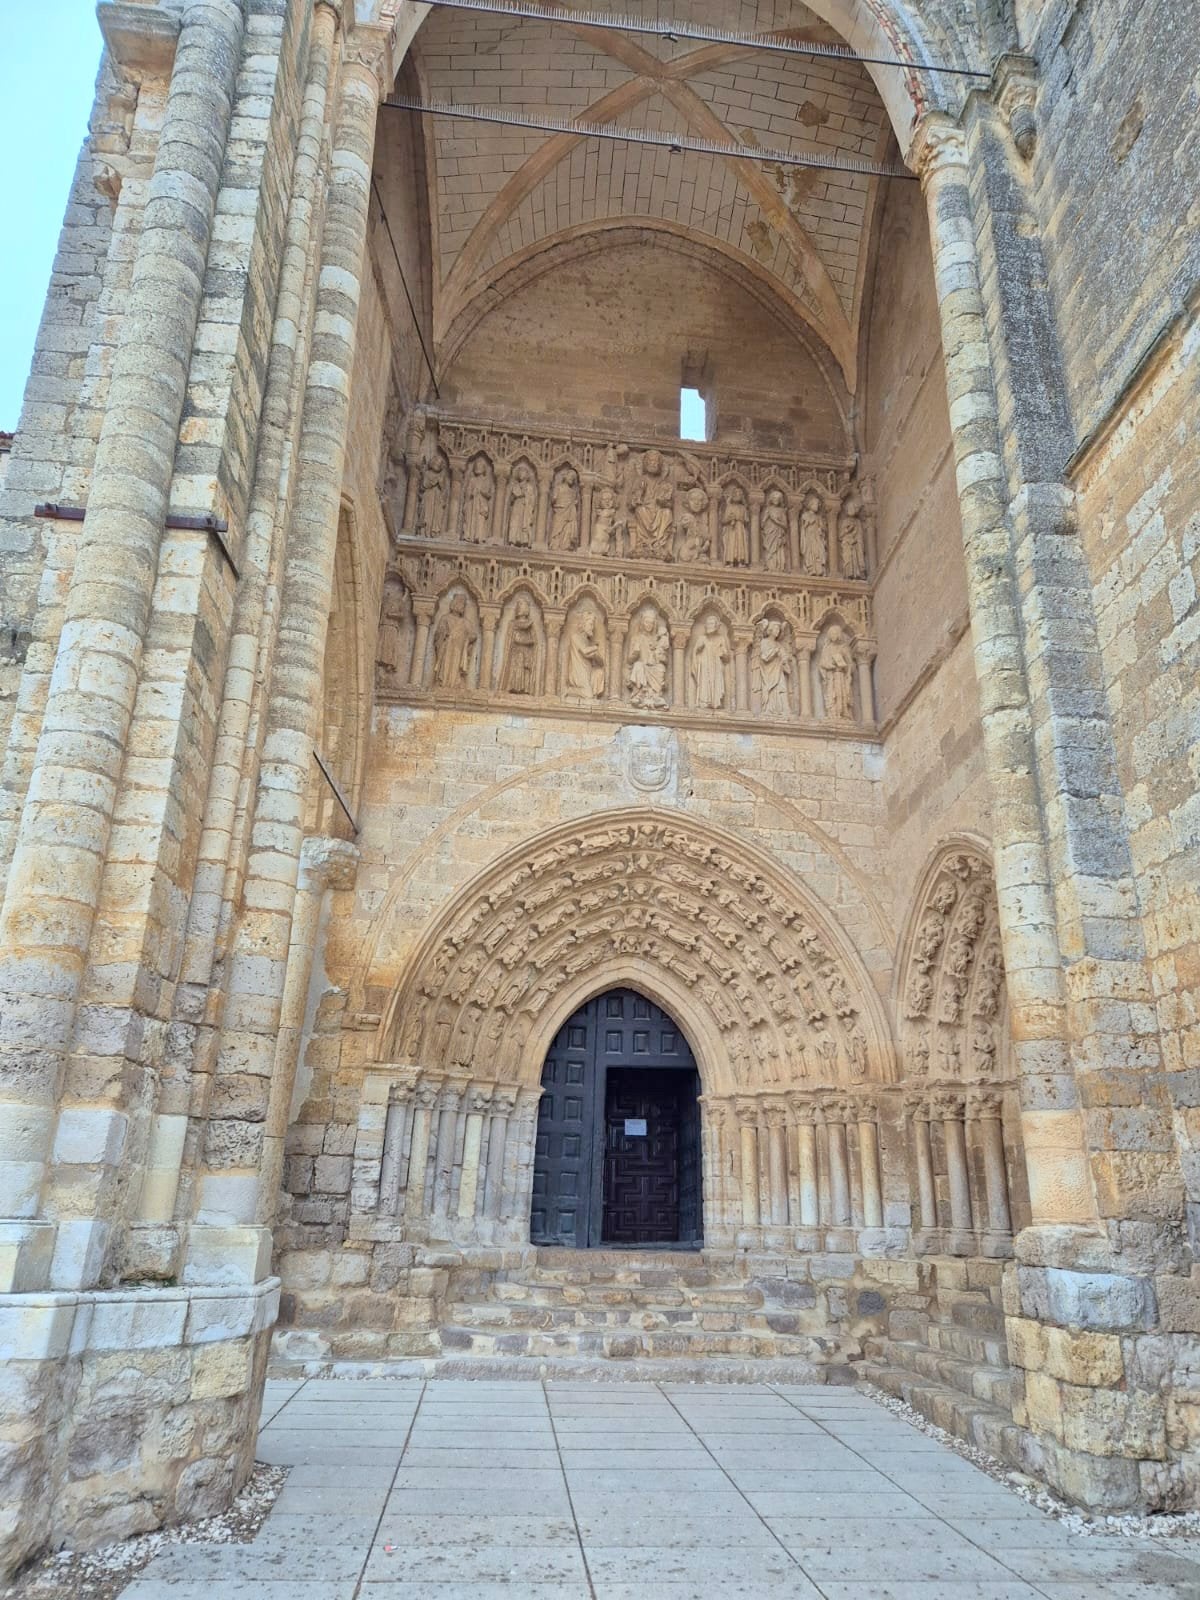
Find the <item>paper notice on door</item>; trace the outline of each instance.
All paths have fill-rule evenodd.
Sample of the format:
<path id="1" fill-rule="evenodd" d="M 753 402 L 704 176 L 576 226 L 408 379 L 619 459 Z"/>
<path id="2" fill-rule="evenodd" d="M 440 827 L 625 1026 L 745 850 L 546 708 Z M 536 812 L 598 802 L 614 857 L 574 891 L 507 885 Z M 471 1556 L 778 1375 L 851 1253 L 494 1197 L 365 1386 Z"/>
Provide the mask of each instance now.
<path id="1" fill-rule="evenodd" d="M 626 1137 L 641 1136 L 646 1136 L 648 1131 L 646 1118 L 626 1118 L 624 1124 L 624 1132 Z"/>

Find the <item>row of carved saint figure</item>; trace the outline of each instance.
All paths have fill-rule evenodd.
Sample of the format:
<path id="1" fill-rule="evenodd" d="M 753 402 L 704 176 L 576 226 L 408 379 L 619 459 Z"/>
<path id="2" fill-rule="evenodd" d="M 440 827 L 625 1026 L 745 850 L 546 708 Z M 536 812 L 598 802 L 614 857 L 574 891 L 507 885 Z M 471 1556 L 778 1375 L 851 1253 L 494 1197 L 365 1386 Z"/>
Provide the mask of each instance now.
<path id="1" fill-rule="evenodd" d="M 806 643 L 798 640 L 785 616 L 769 612 L 734 640 L 722 616 L 708 609 L 693 624 L 670 629 L 655 605 L 641 605 L 630 622 L 609 624 L 597 606 L 587 601 L 573 607 L 565 619 L 544 619 L 536 602 L 522 591 L 510 601 L 498 623 L 482 624 L 471 596 L 455 588 L 439 603 L 433 625 L 417 623 L 411 645 L 406 640 L 402 607 L 389 608 L 386 594 L 378 657 L 384 681 L 403 683 L 407 665 L 409 686 L 450 695 L 489 693 L 533 699 L 546 697 L 586 705 L 613 699 L 647 711 L 682 709 L 755 715 L 778 720 L 819 717 L 833 721 L 871 720 L 870 656 L 857 649 L 848 629 L 835 620 Z"/>
<path id="2" fill-rule="evenodd" d="M 575 467 L 563 463 L 550 478 L 543 528 L 542 486 L 534 466 L 521 458 L 513 466 L 506 489 L 499 485 L 489 459 L 480 453 L 468 464 L 462 488 L 461 538 L 474 545 L 501 542 L 513 547 L 692 564 L 755 567 L 780 574 L 795 570 L 813 577 L 837 576 L 855 581 L 867 578 L 867 543 L 862 499 L 853 487 L 834 502 L 809 489 L 793 510 L 784 489 L 776 485 L 751 493 L 735 479 L 711 488 L 676 470 L 657 449 L 645 452 L 637 469 L 615 481 L 586 484 Z M 423 458 L 417 475 L 416 534 L 429 539 L 455 538 L 451 465 L 437 449 Z"/>

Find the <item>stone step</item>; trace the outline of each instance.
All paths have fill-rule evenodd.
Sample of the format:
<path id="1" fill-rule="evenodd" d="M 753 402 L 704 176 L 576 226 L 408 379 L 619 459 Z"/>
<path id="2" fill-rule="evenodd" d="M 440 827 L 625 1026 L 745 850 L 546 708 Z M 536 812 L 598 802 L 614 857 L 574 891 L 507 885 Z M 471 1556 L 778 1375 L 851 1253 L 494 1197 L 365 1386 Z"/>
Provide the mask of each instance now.
<path id="1" fill-rule="evenodd" d="M 768 1301 L 763 1289 L 746 1286 L 693 1286 L 671 1285 L 654 1286 L 596 1283 L 576 1284 L 536 1281 L 515 1281 L 510 1279 L 497 1281 L 489 1290 L 489 1297 L 499 1304 L 553 1308 L 576 1306 L 594 1308 L 617 1306 L 658 1309 L 695 1307 L 752 1310 L 761 1308 Z M 810 1290 L 807 1295 L 794 1296 L 794 1300 L 813 1298 Z M 775 1296 L 784 1305 L 787 1299 Z"/>
<path id="2" fill-rule="evenodd" d="M 1008 1367 L 1007 1347 L 1003 1329 L 990 1336 L 958 1327 L 935 1322 L 931 1323 L 922 1342 L 941 1353 L 995 1368 Z"/>
<path id="3" fill-rule="evenodd" d="M 905 1370 L 915 1377 L 932 1381 L 974 1399 L 981 1400 L 1009 1413 L 1017 1378 L 1007 1365 L 963 1358 L 915 1341 L 890 1340 L 874 1341 L 870 1347 L 872 1359 L 880 1359 L 887 1365 Z"/>
<path id="4" fill-rule="evenodd" d="M 816 1367 L 822 1360 L 826 1343 L 818 1337 L 792 1333 L 725 1331 L 698 1329 L 645 1330 L 597 1325 L 543 1329 L 527 1329 L 463 1322 L 442 1326 L 437 1336 L 444 1355 L 526 1357 L 535 1359 L 576 1358 L 623 1360 L 701 1361 L 713 1358 L 788 1359 Z"/>
<path id="5" fill-rule="evenodd" d="M 1014 1423 L 1009 1409 L 885 1360 L 869 1358 L 855 1367 L 858 1376 L 886 1393 L 904 1401 L 926 1419 L 1007 1464 L 1020 1463 L 1022 1430 Z"/>
<path id="6" fill-rule="evenodd" d="M 778 1334 L 806 1334 L 805 1313 L 787 1309 L 701 1304 L 671 1307 L 636 1305 L 585 1304 L 565 1306 L 486 1301 L 482 1302 L 459 1302 L 449 1307 L 450 1320 L 459 1325 L 492 1329 L 567 1330 L 581 1328 L 628 1328 L 638 1331 L 764 1332 Z"/>

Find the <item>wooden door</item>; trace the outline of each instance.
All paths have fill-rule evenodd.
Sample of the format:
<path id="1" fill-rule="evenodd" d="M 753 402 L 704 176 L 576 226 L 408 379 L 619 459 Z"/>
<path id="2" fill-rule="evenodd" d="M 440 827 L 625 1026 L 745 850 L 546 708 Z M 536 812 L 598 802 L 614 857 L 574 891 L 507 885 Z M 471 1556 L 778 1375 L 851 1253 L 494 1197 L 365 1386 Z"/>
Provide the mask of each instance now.
<path id="1" fill-rule="evenodd" d="M 636 1068 L 610 1070 L 607 1080 L 602 1239 L 604 1243 L 634 1244 L 679 1242 L 680 1235 L 680 1145 L 684 1076 L 675 1072 Z"/>
<path id="2" fill-rule="evenodd" d="M 663 1173 L 656 1180 L 647 1172 L 635 1181 L 643 1189 L 642 1223 L 633 1222 L 628 1198 L 620 1206 L 628 1221 L 619 1242 L 698 1241 L 701 1235 L 699 1210 L 700 1156 L 697 1071 L 689 1045 L 669 1015 L 633 990 L 613 990 L 588 1003 L 572 1016 L 555 1037 L 544 1066 L 535 1149 L 530 1241 L 581 1248 L 606 1241 L 605 1188 L 613 1175 L 606 1165 L 608 1083 L 618 1084 L 622 1075 L 653 1077 L 672 1087 L 655 1113 L 660 1166 L 669 1159 L 668 1122 L 674 1124 L 674 1179 L 669 1185 Z M 635 1180 L 627 1174 L 619 1179 L 623 1188 Z M 673 1186 L 674 1200 L 665 1198 Z"/>

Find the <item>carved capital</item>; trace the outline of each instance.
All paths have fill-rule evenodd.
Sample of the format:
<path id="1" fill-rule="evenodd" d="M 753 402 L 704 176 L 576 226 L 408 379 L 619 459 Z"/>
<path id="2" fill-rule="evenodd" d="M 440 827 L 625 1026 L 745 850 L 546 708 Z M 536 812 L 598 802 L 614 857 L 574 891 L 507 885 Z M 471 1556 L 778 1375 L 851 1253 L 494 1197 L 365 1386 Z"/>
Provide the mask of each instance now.
<path id="1" fill-rule="evenodd" d="M 428 624 L 432 622 L 437 608 L 437 600 L 430 598 L 414 598 L 412 603 L 414 615 L 417 621 Z"/>
<path id="2" fill-rule="evenodd" d="M 964 1095 L 962 1091 L 954 1090 L 939 1090 L 931 1097 L 931 1116 L 944 1121 L 962 1119 L 964 1115 Z"/>
<path id="3" fill-rule="evenodd" d="M 907 164 L 918 176 L 925 189 L 939 175 L 957 168 L 965 171 L 968 159 L 965 136 L 960 125 L 944 113 L 930 112 L 925 115 L 917 125 L 906 159 Z"/>
<path id="4" fill-rule="evenodd" d="M 853 642 L 853 650 L 856 661 L 867 664 L 872 663 L 877 656 L 877 644 L 873 639 L 865 638 L 855 638 Z"/>
<path id="5" fill-rule="evenodd" d="M 322 835 L 310 835 L 303 840 L 301 851 L 301 873 L 310 888 L 344 890 L 353 887 L 360 858 L 360 849 L 351 842 Z"/>
<path id="6" fill-rule="evenodd" d="M 1000 1120 L 1002 1115 L 1003 1097 L 999 1090 L 988 1088 L 972 1088 L 967 1092 L 966 1103 L 967 1116 L 975 1120 Z"/>
<path id="7" fill-rule="evenodd" d="M 347 68 L 356 70 L 366 77 L 373 79 L 377 89 L 381 93 L 389 87 L 395 75 L 391 60 L 391 30 L 386 27 L 365 23 L 356 23 L 346 36 L 343 59 Z"/>
<path id="8" fill-rule="evenodd" d="M 908 1120 L 913 1122 L 917 1121 L 928 1122 L 932 1114 L 925 1096 L 921 1094 L 909 1094 L 903 1098 L 903 1109 Z"/>
<path id="9" fill-rule="evenodd" d="M 995 67 L 993 78 L 993 93 L 998 107 L 1008 126 L 1018 153 L 1023 161 L 1028 162 L 1033 155 L 1037 137 L 1036 104 L 1038 87 L 1037 66 L 1033 58 L 1023 53 L 1011 52 L 1001 57 Z"/>
<path id="10" fill-rule="evenodd" d="M 491 1097 L 491 1109 L 494 1116 L 508 1117 L 513 1113 L 518 1099 L 518 1090 L 514 1087 L 500 1086 L 493 1089 Z"/>
<path id="11" fill-rule="evenodd" d="M 415 1092 L 415 1098 L 417 1106 L 422 1109 L 431 1110 L 438 1100 L 443 1084 L 437 1080 L 422 1079 L 417 1085 Z"/>

